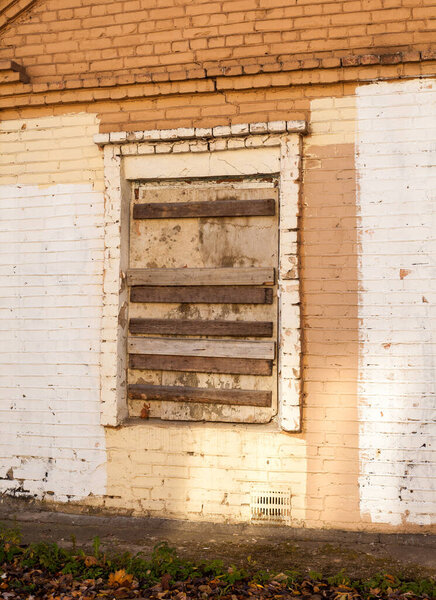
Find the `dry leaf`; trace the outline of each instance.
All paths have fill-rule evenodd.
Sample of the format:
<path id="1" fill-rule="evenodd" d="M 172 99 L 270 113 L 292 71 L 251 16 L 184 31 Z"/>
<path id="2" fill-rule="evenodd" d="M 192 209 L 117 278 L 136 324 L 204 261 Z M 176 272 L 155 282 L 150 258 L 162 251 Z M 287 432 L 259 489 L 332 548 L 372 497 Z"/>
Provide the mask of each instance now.
<path id="1" fill-rule="evenodd" d="M 109 586 L 114 587 L 130 587 L 133 579 L 133 575 L 127 574 L 125 570 L 121 569 L 109 575 L 108 582 Z"/>

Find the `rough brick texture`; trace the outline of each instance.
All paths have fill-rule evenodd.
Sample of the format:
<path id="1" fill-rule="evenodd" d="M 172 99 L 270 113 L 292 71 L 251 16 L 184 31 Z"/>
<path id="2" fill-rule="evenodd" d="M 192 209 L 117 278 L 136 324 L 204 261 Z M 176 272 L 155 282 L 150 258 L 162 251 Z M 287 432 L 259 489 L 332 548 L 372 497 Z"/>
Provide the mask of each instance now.
<path id="1" fill-rule="evenodd" d="M 276 63 L 306 57 L 339 57 L 355 53 L 376 53 L 388 49 L 395 51 L 416 48 L 427 50 L 434 39 L 434 21 L 435 1 L 388 0 L 325 0 L 294 2 L 287 0 L 189 0 L 160 2 L 156 0 L 121 0 L 109 3 L 96 0 L 44 0 L 35 4 L 31 10 L 11 25 L 3 36 L 0 58 L 15 58 L 25 65 L 33 81 L 59 81 L 63 79 L 91 78 L 102 75 L 142 73 L 151 71 L 176 73 L 188 69 L 197 70 L 220 65 L 238 68 L 245 64 Z"/>
<path id="2" fill-rule="evenodd" d="M 110 509 L 201 520 L 242 521 L 249 519 L 249 493 L 253 486 L 286 487 L 292 494 L 292 524 L 313 527 L 336 527 L 387 530 L 430 530 L 436 519 L 430 497 L 434 492 L 430 412 L 432 399 L 427 394 L 430 369 L 425 366 L 432 356 L 430 339 L 408 344 L 396 336 L 410 335 L 398 327 L 406 321 L 402 311 L 412 315 L 411 328 L 428 322 L 420 313 L 431 305 L 429 270 L 420 265 L 413 293 L 407 292 L 415 247 L 429 248 L 428 231 L 417 216 L 431 212 L 427 197 L 433 185 L 423 164 L 417 174 L 421 189 L 414 183 L 412 201 L 406 189 L 400 188 L 401 210 L 390 235 L 396 246 L 394 267 L 386 251 L 384 222 L 376 211 L 378 195 L 369 189 L 365 213 L 361 186 L 371 186 L 374 159 L 384 191 L 406 158 L 398 150 L 410 145 L 412 165 L 424 162 L 431 128 L 426 126 L 432 114 L 430 81 L 423 84 L 387 83 L 379 89 L 349 87 L 345 96 L 335 87 L 302 90 L 311 132 L 303 142 L 303 188 L 300 239 L 303 334 L 303 433 L 285 435 L 272 426 L 135 423 L 116 429 L 106 428 L 106 487 L 94 484 L 72 490 L 81 503 L 103 505 Z M 18 203 L 23 190 L 11 194 L 10 186 L 18 184 L 53 186 L 59 182 L 73 185 L 94 180 L 94 189 L 101 190 L 102 158 L 91 139 L 97 129 L 93 116 L 51 116 L 3 123 L 9 153 L 17 152 L 17 167 L 10 171 L 11 157 L 5 158 L 2 182 L 7 190 L 7 206 Z M 13 414 L 19 439 L 39 439 L 42 430 L 52 444 L 50 452 L 46 443 L 37 447 L 31 456 L 51 458 L 67 451 L 65 437 L 57 435 L 58 421 L 65 423 L 65 391 L 57 379 L 54 393 L 45 375 L 42 392 L 36 396 L 39 411 L 31 422 L 26 421 L 23 401 L 19 420 L 11 410 L 11 389 L 4 387 L 3 405 L 9 420 Z M 31 462 L 28 471 L 13 469 L 21 464 L 22 448 L 18 445 L 3 449 L 3 477 L 13 476 L 1 483 L 6 490 L 21 488 L 44 498 L 45 491 L 55 491 L 55 498 L 66 499 L 65 489 L 43 483 L 45 462 Z M 229 93 L 245 119 L 263 109 L 267 116 L 297 115 L 298 98 L 291 89 Z M 82 386 L 67 391 L 75 399 L 78 394 L 94 421 L 74 437 L 74 444 L 102 443 L 97 417 L 99 394 L 97 370 L 88 396 L 83 392 L 84 379 L 75 377 L 73 383 Z M 22 340 L 30 340 L 33 330 L 21 314 L 12 328 L 7 307 L 4 312 L 10 338 L 18 330 Z M 102 240 L 104 218 L 101 209 L 82 233 L 88 240 Z M 19 366 L 14 367 L 22 392 L 29 398 L 33 384 Z M 372 270 L 387 274 L 386 285 L 371 292 Z M 63 298 L 66 282 L 60 280 L 43 298 Z M 71 189 L 68 216 L 77 202 L 90 202 L 91 189 L 78 198 Z M 80 332 L 87 341 L 95 322 L 86 318 Z M 80 359 L 98 367 L 98 353 L 87 351 Z M 87 474 L 93 473 L 102 456 L 81 464 Z M 382 110 L 385 102 L 391 118 L 377 122 L 374 115 Z M 387 505 L 381 500 L 397 491 L 403 499 Z M 397 136 L 383 155 L 385 136 L 392 137 L 391 125 Z M 73 342 L 55 327 L 55 332 L 72 351 Z M 102 286 L 102 261 L 98 272 L 89 279 Z M 95 302 L 101 312 L 102 287 L 95 289 Z M 46 240 L 51 223 L 39 221 Z M 86 164 L 74 155 L 78 147 L 87 157 Z M 372 330 L 362 330 L 362 319 L 369 319 Z M 72 472 L 77 466 L 73 456 L 67 466 Z M 409 391 L 406 380 L 412 378 L 415 391 Z M 358 224 L 362 217 L 369 219 L 367 228 Z M 65 369 L 64 361 L 59 359 L 54 368 Z M 10 379 L 13 366 L 7 364 L 5 372 Z M 37 194 L 54 194 L 49 186 Z M 392 97 L 405 101 L 399 109 Z M 88 305 L 92 296 L 79 296 Z M 385 379 L 388 383 L 374 379 L 374 373 Z M 59 150 L 57 130 L 63 141 Z M 22 280 L 11 281 L 21 289 Z M 400 137 L 407 145 L 397 146 Z M 402 358 L 407 349 L 407 366 Z M 26 145 L 16 145 L 15 137 Z"/>
<path id="3" fill-rule="evenodd" d="M 5 294 L 0 322 L 7 344 L 0 376 L 0 490 L 158 516 L 223 521 L 248 521 L 250 489 L 288 489 L 291 494 L 291 525 L 387 531 L 432 531 L 436 530 L 434 432 L 434 279 L 430 257 L 434 254 L 434 125 L 435 105 L 434 0 L 367 0 L 360 2 L 265 0 L 171 2 L 64 0 L 42 0 L 2 31 L 1 60 L 17 60 L 29 72 L 31 83 L 3 83 L 0 92 L 2 126 L 0 180 L 2 221 L 6 223 L 0 273 Z M 306 119 L 309 131 L 302 144 L 302 188 L 298 226 L 302 332 L 302 433 L 285 433 L 276 425 L 194 424 L 133 420 L 117 428 L 100 426 L 114 423 L 100 397 L 116 387 L 116 330 L 119 270 L 123 270 L 118 195 L 107 194 L 103 207 L 103 156 L 92 138 L 110 132 L 112 141 L 127 139 L 126 132 L 176 128 L 217 128 L 218 133 L 240 125 Z M 106 149 L 106 177 L 114 189 L 121 185 L 120 166 L 137 147 L 137 139 L 122 146 L 121 157 Z M 235 150 L 262 138 L 267 148 L 269 135 L 231 141 Z M 191 145 L 185 138 L 171 149 L 182 157 Z M 223 150 L 223 139 L 209 141 L 210 150 Z M 207 142 L 199 141 L 195 157 L 207 150 Z M 144 153 L 156 151 L 150 142 L 142 146 Z"/>
<path id="4" fill-rule="evenodd" d="M 28 9 L 34 4 L 36 0 L 0 0 L 0 31 L 6 27 L 24 12 Z"/>
<path id="5" fill-rule="evenodd" d="M 392 524 L 400 524 L 405 513 L 409 522 L 430 523 L 436 519 L 436 412 L 434 359 L 436 314 L 435 310 L 434 259 L 436 255 L 435 226 L 436 152 L 434 130 L 436 110 L 436 82 L 413 81 L 402 85 L 374 84 L 358 91 L 357 105 L 358 127 L 358 152 L 357 165 L 359 176 L 358 208 L 360 221 L 359 234 L 361 245 L 359 306 L 361 354 L 359 374 L 360 412 L 360 447 L 362 470 L 360 479 L 362 511 L 367 511 L 374 521 L 384 520 L 388 512 Z"/>
<path id="6" fill-rule="evenodd" d="M 0 130 L 1 147 L 0 204 L 1 225 L 0 260 L 0 279 L 2 291 L 2 305 L 0 309 L 1 348 L 0 355 L 0 492 L 65 501 L 83 498 L 91 492 L 103 493 L 105 488 L 105 438 L 100 422 L 99 390 L 103 244 L 103 196 L 101 191 L 102 163 L 90 136 L 99 128 L 95 116 L 84 114 L 64 117 L 2 123 Z"/>

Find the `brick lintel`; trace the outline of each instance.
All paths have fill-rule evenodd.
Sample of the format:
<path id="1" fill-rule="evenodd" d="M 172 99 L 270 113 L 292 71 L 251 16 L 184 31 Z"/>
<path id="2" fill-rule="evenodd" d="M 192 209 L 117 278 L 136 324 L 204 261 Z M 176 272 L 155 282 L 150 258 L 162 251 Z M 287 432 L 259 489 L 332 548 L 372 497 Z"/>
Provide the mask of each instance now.
<path id="1" fill-rule="evenodd" d="M 110 144 L 120 145 L 141 142 L 170 142 L 193 139 L 207 139 L 237 137 L 239 138 L 251 135 L 295 133 L 307 134 L 307 123 L 303 120 L 293 120 L 291 121 L 278 121 L 243 124 L 237 124 L 226 126 L 219 126 L 212 128 L 180 128 L 164 130 L 152 130 L 129 132 L 123 131 L 119 131 L 108 133 L 99 133 L 94 136 L 94 142 L 101 147 Z"/>

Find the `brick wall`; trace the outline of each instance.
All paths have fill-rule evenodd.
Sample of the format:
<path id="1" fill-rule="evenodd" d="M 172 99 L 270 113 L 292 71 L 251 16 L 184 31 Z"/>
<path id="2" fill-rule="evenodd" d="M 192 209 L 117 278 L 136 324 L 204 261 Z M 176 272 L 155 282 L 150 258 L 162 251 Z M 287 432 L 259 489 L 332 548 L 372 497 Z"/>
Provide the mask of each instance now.
<path id="1" fill-rule="evenodd" d="M 292 3 L 288 1 L 186 2 L 159 8 L 139 0 L 114 3 L 43 0 L 3 32 L 1 57 L 17 58 L 27 67 L 33 83 L 3 86 L 0 94 L 1 130 L 0 192 L 2 220 L 6 222 L 0 271 L 4 291 L 0 323 L 8 348 L 3 350 L 0 383 L 0 491 L 148 514 L 201 520 L 244 521 L 249 517 L 249 492 L 253 486 L 288 488 L 292 495 L 292 525 L 407 531 L 434 531 L 434 374 L 432 238 L 434 212 L 433 137 L 435 64 L 429 51 L 434 0 Z M 303 186 L 300 242 L 303 343 L 303 431 L 289 435 L 270 425 L 182 424 L 138 421 L 103 430 L 99 425 L 102 356 L 100 343 L 102 306 L 104 206 L 102 196 L 102 155 L 91 139 L 96 132 L 214 126 L 281 119 L 307 119 L 310 131 L 303 144 Z M 390 64 L 339 64 L 340 55 L 408 51 L 408 61 Z M 200 76 L 196 60 L 202 65 L 270 63 L 270 72 Z M 278 58 L 290 55 L 307 59 L 285 72 L 273 72 Z M 197 69 L 190 80 L 175 81 L 181 68 Z M 317 70 L 316 56 L 334 61 Z M 153 70 L 163 82 L 146 79 Z"/>
<path id="2" fill-rule="evenodd" d="M 362 158 L 362 137 L 365 133 L 368 151 L 374 152 L 380 180 L 395 181 L 398 177 L 387 166 L 401 169 L 405 157 L 391 149 L 382 163 L 383 147 L 373 143 L 382 128 L 375 119 L 383 105 L 391 113 L 390 95 L 400 99 L 402 110 L 420 114 L 418 119 L 397 122 L 395 145 L 404 135 L 406 148 L 412 139 L 415 151 L 409 163 L 429 164 L 427 137 L 422 126 L 432 112 L 431 84 L 410 83 L 358 89 L 356 95 L 312 99 L 310 133 L 304 142 L 303 214 L 301 224 L 301 271 L 303 330 L 304 402 L 302 434 L 289 436 L 270 429 L 241 426 L 138 423 L 122 430 L 107 430 L 109 508 L 123 506 L 138 512 L 199 520 L 240 521 L 248 520 L 250 491 L 254 486 L 272 490 L 285 486 L 292 494 L 291 524 L 312 527 L 330 527 L 412 531 L 431 527 L 435 520 L 433 499 L 436 481 L 429 476 L 435 460 L 431 449 L 434 411 L 430 366 L 426 357 L 431 356 L 431 319 L 421 318 L 425 333 L 424 350 L 415 342 L 393 351 L 395 356 L 406 356 L 409 367 L 397 372 L 395 361 L 384 367 L 379 350 L 386 335 L 395 337 L 399 322 L 394 318 L 392 306 L 407 304 L 401 309 L 412 313 L 411 327 L 419 327 L 421 290 L 429 290 L 430 272 L 420 268 L 420 286 L 415 298 L 398 295 L 401 271 L 388 267 L 391 256 L 376 245 L 376 252 L 361 253 L 374 237 L 384 241 L 388 233 L 378 216 L 366 225 L 356 199 L 364 182 L 374 194 L 367 201 L 371 211 L 380 199 L 373 185 L 373 165 L 365 166 L 371 154 Z M 366 291 L 365 263 L 375 260 L 380 279 L 389 273 L 390 302 L 376 279 L 374 292 Z M 418 170 L 415 174 L 405 171 L 403 180 L 419 181 L 408 194 L 432 189 L 432 181 Z M 412 215 L 400 216 L 395 236 L 407 241 Z M 395 261 L 409 263 L 412 246 L 400 243 Z M 412 232 L 426 248 L 430 242 L 428 228 L 420 226 Z M 432 212 L 424 191 L 419 211 L 430 220 Z M 362 327 L 369 310 L 368 328 Z M 388 205 L 390 223 L 394 210 Z M 393 191 L 396 199 L 402 184 Z M 429 366 L 417 371 L 416 364 Z M 360 156 L 356 173 L 356 153 Z"/>
<path id="3" fill-rule="evenodd" d="M 138 422 L 102 433 L 99 423 L 100 328 L 102 271 L 102 156 L 91 140 L 99 125 L 92 114 L 36 117 L 2 122 L 2 213 L 13 231 L 5 241 L 4 266 L 5 288 L 1 325 L 10 346 L 2 361 L 2 411 L 1 490 L 103 506 L 107 508 L 180 518 L 239 521 L 248 520 L 250 490 L 255 486 L 291 489 L 293 525 L 391 530 L 430 530 L 434 521 L 431 434 L 431 341 L 429 329 L 432 299 L 429 267 L 421 264 L 430 251 L 429 228 L 431 179 L 426 175 L 433 93 L 430 82 L 411 82 L 359 88 L 344 95 L 333 85 L 315 98 L 317 89 L 304 89 L 311 130 L 303 145 L 304 169 L 301 239 L 304 392 L 303 433 L 285 435 L 271 426 L 215 425 Z M 232 92 L 232 101 L 244 110 L 262 96 L 266 113 L 296 115 L 294 91 L 263 90 L 256 92 Z M 387 198 L 388 217 L 380 213 L 371 160 L 375 161 L 384 194 L 394 194 L 399 214 L 394 218 Z M 385 221 L 394 222 L 391 239 L 397 250 L 393 260 L 387 251 Z M 380 499 L 399 492 L 402 498 L 384 505 Z M 401 181 L 412 181 L 413 202 Z M 400 181 L 390 193 L 390 181 Z M 409 328 L 399 330 L 399 321 Z"/>
<path id="4" fill-rule="evenodd" d="M 306 453 L 304 440 L 299 435 L 289 436 L 278 433 L 275 427 L 220 424 L 157 423 L 107 430 L 108 464 L 108 485 L 105 506 L 110 509 L 121 508 L 151 515 L 196 520 L 239 522 L 250 520 L 250 490 L 254 485 L 266 489 L 284 486 L 293 493 L 292 523 L 302 525 L 305 521 Z"/>
<path id="5" fill-rule="evenodd" d="M 358 90 L 357 104 L 358 130 L 357 164 L 359 181 L 358 207 L 361 250 L 359 269 L 359 307 L 361 354 L 359 367 L 361 487 L 361 508 L 374 522 L 387 521 L 398 526 L 404 519 L 413 523 L 430 523 L 436 521 L 436 402 L 434 353 L 435 349 L 436 297 L 434 284 L 436 247 L 435 237 L 436 163 L 435 131 L 436 127 L 436 81 L 416 81 L 398 85 L 374 84 Z"/>
<path id="6" fill-rule="evenodd" d="M 95 116 L 86 114 L 4 122 L 0 125 L 1 155 L 0 195 L 1 234 L 0 249 L 0 278 L 2 293 L 0 313 L 1 344 L 0 359 L 0 492 L 63 501 L 82 499 L 91 493 L 102 494 L 105 488 L 105 438 L 100 423 L 99 382 L 102 288 L 103 228 L 102 161 L 91 135 L 99 129 Z"/>
<path id="7" fill-rule="evenodd" d="M 358 257 L 356 225 L 355 120 L 355 94 L 335 98 L 327 94 L 322 98 L 314 98 L 311 102 L 311 133 L 304 141 L 304 170 L 301 233 L 301 285 L 302 289 L 304 412 L 307 425 L 306 433 L 308 446 L 307 495 L 316 508 L 308 516 L 326 523 L 331 519 L 342 528 L 361 518 L 359 511 L 359 492 L 357 482 L 359 470 L 358 443 L 358 414 L 357 372 L 359 355 L 357 313 Z"/>
<path id="8" fill-rule="evenodd" d="M 286 0 L 190 0 L 162 2 L 146 0 L 126 0 L 107 3 L 100 0 L 45 0 L 32 7 L 31 18 L 26 14 L 3 34 L 1 58 L 15 58 L 26 66 L 33 81 L 55 81 L 108 75 L 153 72 L 175 72 L 188 68 L 193 70 L 218 64 L 230 66 L 263 63 L 275 64 L 279 61 L 309 57 L 338 57 L 354 53 L 404 50 L 411 48 L 427 49 L 434 39 L 435 0 L 302 0 L 297 3 Z"/>

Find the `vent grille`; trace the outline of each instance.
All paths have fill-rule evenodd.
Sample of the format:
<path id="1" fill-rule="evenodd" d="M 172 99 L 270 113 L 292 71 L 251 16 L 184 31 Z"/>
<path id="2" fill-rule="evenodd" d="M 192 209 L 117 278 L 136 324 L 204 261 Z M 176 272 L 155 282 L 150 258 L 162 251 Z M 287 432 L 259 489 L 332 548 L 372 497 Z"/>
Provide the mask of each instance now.
<path id="1" fill-rule="evenodd" d="M 289 490 L 252 490 L 251 495 L 250 507 L 251 511 L 251 521 L 257 523 L 272 523 L 289 524 L 291 517 L 291 495 Z"/>

